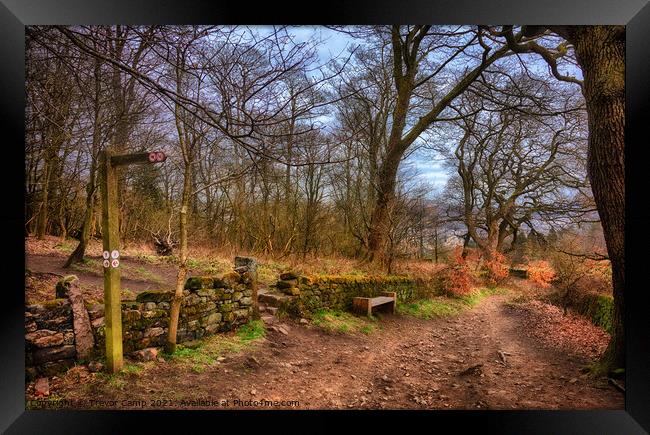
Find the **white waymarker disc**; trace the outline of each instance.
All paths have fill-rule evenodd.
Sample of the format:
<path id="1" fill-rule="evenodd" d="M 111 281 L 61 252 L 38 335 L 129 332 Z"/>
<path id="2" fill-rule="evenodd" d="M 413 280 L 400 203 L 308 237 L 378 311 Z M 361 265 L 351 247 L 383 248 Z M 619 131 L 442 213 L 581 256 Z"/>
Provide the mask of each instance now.
<path id="1" fill-rule="evenodd" d="M 104 259 L 109 259 L 110 255 L 109 251 L 103 251 L 103 255 L 102 253 Z"/>
<path id="2" fill-rule="evenodd" d="M 148 158 L 151 163 L 156 162 L 156 154 L 155 152 L 151 152 L 150 154 L 149 152 Z"/>
<path id="3" fill-rule="evenodd" d="M 112 259 L 111 265 L 113 268 L 117 268 L 119 265 L 119 260 L 115 259 L 113 261 Z"/>
<path id="4" fill-rule="evenodd" d="M 103 266 L 104 268 L 108 268 L 110 265 L 110 263 L 108 259 L 105 259 L 103 262 Z"/>
<path id="5" fill-rule="evenodd" d="M 114 250 L 111 252 L 111 256 L 113 259 L 117 259 L 119 256 L 119 252 L 118 250 Z"/>

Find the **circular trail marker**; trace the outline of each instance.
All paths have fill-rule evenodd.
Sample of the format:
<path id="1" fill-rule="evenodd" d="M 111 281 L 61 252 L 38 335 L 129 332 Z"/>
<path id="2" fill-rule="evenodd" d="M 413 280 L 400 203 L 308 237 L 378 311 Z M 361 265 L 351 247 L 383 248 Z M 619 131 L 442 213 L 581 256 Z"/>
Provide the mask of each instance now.
<path id="1" fill-rule="evenodd" d="M 119 260 L 115 259 L 113 261 L 112 259 L 111 265 L 113 268 L 117 268 L 119 265 Z"/>
<path id="2" fill-rule="evenodd" d="M 111 252 L 111 256 L 113 259 L 117 259 L 119 256 L 119 252 L 118 250 L 114 250 Z"/>
<path id="3" fill-rule="evenodd" d="M 107 251 L 103 251 L 103 255 L 102 253 L 104 259 L 109 259 L 110 255 L 111 254 Z"/>
<path id="4" fill-rule="evenodd" d="M 150 152 L 148 156 L 148 160 L 152 163 L 156 162 L 157 160 L 157 153 L 155 152 Z"/>
<path id="5" fill-rule="evenodd" d="M 155 152 L 155 158 L 157 162 L 163 162 L 166 158 L 166 156 L 164 152 L 158 151 L 159 152 Z"/>
<path id="6" fill-rule="evenodd" d="M 103 262 L 103 266 L 104 268 L 108 268 L 110 265 L 110 263 L 108 259 L 105 259 Z"/>

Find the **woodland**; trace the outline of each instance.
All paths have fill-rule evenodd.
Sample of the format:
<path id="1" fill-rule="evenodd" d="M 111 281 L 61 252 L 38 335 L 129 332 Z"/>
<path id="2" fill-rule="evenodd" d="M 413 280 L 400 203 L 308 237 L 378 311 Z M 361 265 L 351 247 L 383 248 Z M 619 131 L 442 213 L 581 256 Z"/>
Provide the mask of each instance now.
<path id="1" fill-rule="evenodd" d="M 409 277 L 429 284 L 436 296 L 397 304 L 399 316 L 387 320 L 386 339 L 398 347 L 416 336 L 428 309 L 440 297 L 465 301 L 477 294 L 490 297 L 460 317 L 472 327 L 450 325 L 474 345 L 485 319 L 503 330 L 488 340 L 503 340 L 516 333 L 515 318 L 530 324 L 533 339 L 550 340 L 562 349 L 588 348 L 581 372 L 614 382 L 624 366 L 624 87 L 625 31 L 623 26 L 129 26 L 27 26 L 26 31 L 25 241 L 30 272 L 85 275 L 92 268 L 102 240 L 101 154 L 108 150 L 114 154 L 162 151 L 168 156 L 163 164 L 121 167 L 118 180 L 119 234 L 123 250 L 159 279 L 156 283 L 180 296 L 190 275 L 226 270 L 234 256 L 254 256 L 260 264 L 260 288 L 273 287 L 278 274 L 290 270 L 310 275 Z M 345 327 L 355 329 L 355 318 L 320 312 L 304 324 L 350 321 Z M 314 407 L 385 406 L 356 396 L 353 402 L 312 401 Z M 483 406 L 481 401 L 450 393 L 452 407 Z M 296 334 L 299 348 L 337 339 Z M 392 404 L 434 405 L 421 394 Z M 516 303 L 531 304 L 531 311 L 501 312 Z M 174 354 L 176 326 L 168 334 Z M 584 407 L 614 406 L 595 400 Z M 509 353 L 498 350 L 504 367 Z M 101 393 L 116 398 L 109 388 Z M 531 402 L 517 406 L 545 406 Z"/>

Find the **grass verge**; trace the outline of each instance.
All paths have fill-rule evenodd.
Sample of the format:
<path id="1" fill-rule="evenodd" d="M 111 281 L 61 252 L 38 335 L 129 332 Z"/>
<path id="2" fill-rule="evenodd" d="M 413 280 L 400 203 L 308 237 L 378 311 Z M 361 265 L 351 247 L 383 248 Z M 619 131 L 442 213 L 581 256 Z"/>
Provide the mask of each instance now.
<path id="1" fill-rule="evenodd" d="M 176 351 L 172 354 L 167 354 L 164 356 L 171 361 L 181 365 L 189 365 L 192 370 L 197 373 L 203 372 L 206 367 L 216 364 L 225 354 L 239 352 L 248 346 L 265 336 L 265 329 L 262 320 L 252 320 L 238 328 L 235 334 L 225 336 L 220 334 L 216 334 L 202 340 L 195 346 L 190 347 L 179 344 Z"/>
<path id="2" fill-rule="evenodd" d="M 411 302 L 397 302 L 397 312 L 401 314 L 424 319 L 429 319 L 455 315 L 459 314 L 462 310 L 476 306 L 481 300 L 490 295 L 506 293 L 504 289 L 498 288 L 491 289 L 487 288 L 482 288 L 476 290 L 469 294 L 464 296 L 455 298 L 451 297 L 440 296 L 429 299 L 423 299 Z"/>
<path id="3" fill-rule="evenodd" d="M 356 333 L 369 334 L 373 332 L 377 329 L 376 321 L 377 317 L 358 317 L 352 314 L 343 311 L 335 310 L 328 310 L 322 309 L 317 311 L 313 314 L 311 322 L 315 326 L 322 329 L 327 332 L 333 333 L 354 334 Z"/>

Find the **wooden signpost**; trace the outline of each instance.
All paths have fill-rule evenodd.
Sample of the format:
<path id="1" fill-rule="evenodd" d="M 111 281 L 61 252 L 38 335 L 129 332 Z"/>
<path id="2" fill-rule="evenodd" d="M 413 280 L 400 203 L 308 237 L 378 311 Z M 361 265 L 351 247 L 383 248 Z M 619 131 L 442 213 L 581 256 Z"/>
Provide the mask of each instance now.
<path id="1" fill-rule="evenodd" d="M 100 178 L 102 205 L 102 223 L 104 283 L 105 329 L 105 338 L 107 369 L 111 374 L 120 371 L 123 365 L 120 276 L 120 262 L 119 219 L 117 197 L 117 167 L 133 164 L 152 163 L 163 163 L 166 159 L 166 155 L 162 152 L 139 153 L 124 155 L 113 155 L 108 149 L 100 154 Z"/>

